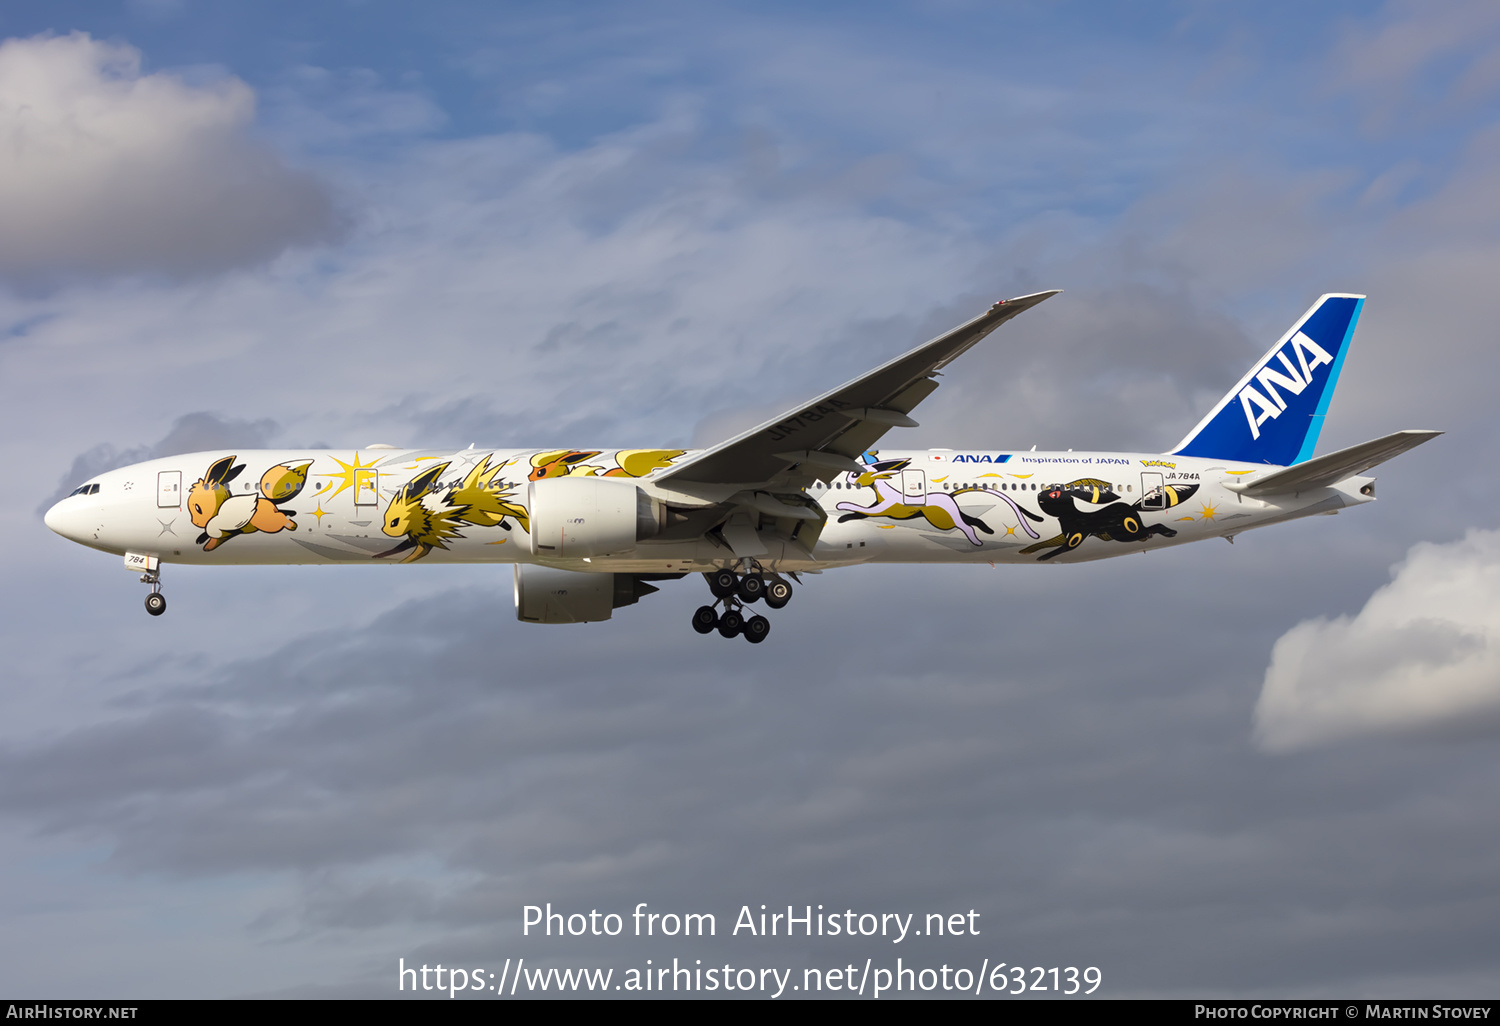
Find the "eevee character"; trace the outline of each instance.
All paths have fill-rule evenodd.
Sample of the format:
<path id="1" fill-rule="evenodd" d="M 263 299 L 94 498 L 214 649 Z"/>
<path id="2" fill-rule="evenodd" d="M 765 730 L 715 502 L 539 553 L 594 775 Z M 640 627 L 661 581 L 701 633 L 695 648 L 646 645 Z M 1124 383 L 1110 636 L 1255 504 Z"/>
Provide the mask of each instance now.
<path id="1" fill-rule="evenodd" d="M 448 486 L 445 493 L 438 481 L 451 464 L 446 462 L 431 467 L 411 479 L 393 498 L 384 515 L 382 531 L 390 537 L 406 537 L 401 544 L 375 556 L 381 558 L 407 551 L 402 562 L 412 562 L 425 556 L 435 548 L 447 549 L 446 539 L 463 537 L 459 530 L 461 524 L 510 529 L 507 518 L 512 518 L 529 531 L 529 516 L 525 506 L 509 501 L 512 492 L 494 479 L 505 465 L 491 468 L 488 455 L 475 466 L 461 483 Z"/>
<path id="2" fill-rule="evenodd" d="M 275 533 L 284 530 L 296 530 L 295 511 L 280 509 L 279 504 L 294 499 L 304 486 L 311 460 L 289 462 L 273 466 L 264 473 L 259 484 L 259 493 L 232 494 L 228 486 L 244 469 L 244 464 L 234 465 L 235 456 L 229 456 L 215 462 L 190 488 L 187 503 L 191 522 L 204 530 L 196 540 L 209 552 L 236 535 L 258 532 Z"/>

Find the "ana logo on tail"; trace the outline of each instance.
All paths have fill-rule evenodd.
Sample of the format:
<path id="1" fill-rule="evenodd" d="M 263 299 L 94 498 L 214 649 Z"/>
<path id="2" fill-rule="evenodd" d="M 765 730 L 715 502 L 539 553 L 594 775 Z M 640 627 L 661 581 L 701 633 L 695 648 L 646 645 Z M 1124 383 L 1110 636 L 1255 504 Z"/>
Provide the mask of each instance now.
<path id="1" fill-rule="evenodd" d="M 1289 358 L 1284 347 L 1272 352 L 1285 370 L 1284 374 L 1269 365 L 1269 357 L 1254 377 L 1264 390 L 1259 392 L 1253 383 L 1245 385 L 1238 393 L 1253 440 L 1260 438 L 1260 425 L 1268 419 L 1274 419 L 1287 409 L 1287 403 L 1278 390 L 1278 386 L 1286 389 L 1293 395 L 1300 395 L 1312 381 L 1312 370 L 1320 365 L 1332 365 L 1333 359 L 1326 351 L 1303 332 L 1298 331 L 1289 344 L 1298 359 L 1296 365 Z"/>
<path id="2" fill-rule="evenodd" d="M 1285 466 L 1303 462 L 1313 453 L 1364 299 L 1356 295 L 1325 294 L 1240 380 L 1171 453 L 1175 455 Z"/>

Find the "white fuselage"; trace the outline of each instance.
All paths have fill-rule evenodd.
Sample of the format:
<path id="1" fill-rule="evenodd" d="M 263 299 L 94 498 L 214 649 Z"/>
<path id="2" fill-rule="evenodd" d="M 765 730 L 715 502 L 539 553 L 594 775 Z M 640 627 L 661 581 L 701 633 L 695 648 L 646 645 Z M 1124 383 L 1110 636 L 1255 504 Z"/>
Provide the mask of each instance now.
<path id="1" fill-rule="evenodd" d="M 48 511 L 47 526 L 69 538 L 105 551 L 153 557 L 165 564 L 288 564 L 410 562 L 538 563 L 571 570 L 649 573 L 705 571 L 735 565 L 749 543 L 767 571 L 800 571 L 869 562 L 929 563 L 1083 561 L 1242 532 L 1246 529 L 1371 501 L 1366 478 L 1350 478 L 1335 486 L 1257 499 L 1234 490 L 1272 468 L 1261 465 L 1138 453 L 883 450 L 865 474 L 832 471 L 804 493 L 827 517 L 787 521 L 769 512 L 739 512 L 736 536 L 724 525 L 704 533 L 667 529 L 624 550 L 577 559 L 535 554 L 525 519 L 532 482 L 547 474 L 624 477 L 667 504 L 685 497 L 652 484 L 650 473 L 631 475 L 623 451 L 566 450 L 591 458 L 539 470 L 537 450 L 408 450 L 377 448 L 352 451 L 240 451 L 167 457 L 107 472 Z M 476 468 L 487 472 L 488 516 L 454 499 L 467 476 L 473 484 Z M 703 509 L 734 501 L 735 486 L 719 486 L 720 494 L 691 497 Z M 210 480 L 210 468 L 227 459 L 246 472 L 222 483 Z M 416 489 L 413 480 L 441 465 L 443 473 Z"/>

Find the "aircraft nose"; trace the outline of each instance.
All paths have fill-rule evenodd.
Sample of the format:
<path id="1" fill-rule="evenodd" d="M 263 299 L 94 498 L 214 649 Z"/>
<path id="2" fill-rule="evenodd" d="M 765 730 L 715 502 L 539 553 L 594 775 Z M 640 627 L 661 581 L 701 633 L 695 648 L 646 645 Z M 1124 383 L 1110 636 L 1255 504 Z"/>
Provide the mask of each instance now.
<path id="1" fill-rule="evenodd" d="M 86 517 L 87 510 L 78 502 L 70 503 L 69 499 L 62 499 L 49 508 L 44 516 L 44 522 L 47 527 L 61 536 L 75 541 L 79 540 L 83 530 L 82 522 Z"/>

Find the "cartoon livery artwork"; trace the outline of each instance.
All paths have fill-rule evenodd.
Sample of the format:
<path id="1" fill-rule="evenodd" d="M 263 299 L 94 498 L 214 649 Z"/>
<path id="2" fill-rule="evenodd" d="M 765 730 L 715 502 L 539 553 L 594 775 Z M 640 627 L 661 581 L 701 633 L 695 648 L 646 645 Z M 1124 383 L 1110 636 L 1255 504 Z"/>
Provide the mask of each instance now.
<path id="1" fill-rule="evenodd" d="M 530 461 L 532 469 L 527 479 L 533 481 L 568 476 L 641 477 L 670 466 L 672 460 L 684 454 L 685 450 L 622 450 L 614 454 L 615 467 L 607 470 L 602 466 L 587 464 L 589 460 L 601 455 L 601 450 L 555 450 L 535 454 Z"/>
<path id="2" fill-rule="evenodd" d="M 1165 509 L 1178 505 L 1197 492 L 1199 485 L 1165 486 L 1154 490 L 1134 503 L 1124 503 L 1109 483 L 1094 478 L 1086 478 L 1050 488 L 1039 495 L 1038 504 L 1043 513 L 1058 520 L 1060 531 L 1056 536 L 1020 550 L 1026 555 L 1056 545 L 1038 559 L 1047 560 L 1076 548 L 1089 536 L 1115 542 L 1142 542 L 1153 536 L 1175 537 L 1178 532 L 1161 524 L 1145 525 L 1141 511 L 1148 506 L 1154 509 Z"/>
<path id="3" fill-rule="evenodd" d="M 493 452 L 480 460 L 462 481 L 445 485 L 439 482 L 450 466 L 449 461 L 421 470 L 396 492 L 383 516 L 382 531 L 389 536 L 406 538 L 401 544 L 375 555 L 378 559 L 405 553 L 401 562 L 413 562 L 426 556 L 434 549 L 448 549 L 447 541 L 464 538 L 459 526 L 497 527 L 510 532 L 512 519 L 526 532 L 531 531 L 528 510 L 516 497 L 522 484 L 509 485 L 501 475 L 505 469 L 521 462 L 517 456 L 491 466 Z M 527 482 L 563 477 L 639 477 L 665 467 L 685 450 L 622 450 L 605 459 L 616 464 L 613 468 L 587 462 L 605 454 L 603 450 L 553 450 L 529 456 Z"/>
<path id="4" fill-rule="evenodd" d="M 1010 496 L 1002 491 L 981 486 L 969 486 L 953 491 L 927 491 L 925 472 L 909 470 L 911 459 L 874 460 L 875 452 L 862 456 L 870 465 L 867 471 L 844 476 L 850 487 L 874 488 L 876 501 L 867 507 L 846 501 L 837 503 L 836 509 L 845 513 L 838 522 L 881 517 L 901 521 L 920 517 L 940 531 L 959 530 L 975 547 L 983 544 L 975 530 L 993 536 L 994 530 L 978 516 L 966 513 L 958 506 L 958 496 L 968 494 L 979 494 L 1004 501 L 1011 507 L 1025 532 L 1032 538 L 1040 538 L 1026 520 L 1041 522 L 1043 518 L 1023 508 Z"/>
<path id="5" fill-rule="evenodd" d="M 251 492 L 234 495 L 229 486 L 245 469 L 244 464 L 235 464 L 236 457 L 231 455 L 218 460 L 191 486 L 187 499 L 191 523 L 204 530 L 197 540 L 205 551 L 212 551 L 232 537 L 253 532 L 275 533 L 284 530 L 296 531 L 297 525 L 291 518 L 296 511 L 280 509 L 280 504 L 295 499 L 305 485 L 308 467 L 315 461 L 309 459 L 279 464 L 266 470 L 259 483 L 259 494 Z"/>
<path id="6" fill-rule="evenodd" d="M 512 564 L 517 617 L 532 624 L 598 621 L 658 590 L 655 583 L 703 573 L 714 601 L 692 614 L 693 629 L 759 643 L 771 629 L 767 617 L 745 615 L 750 603 L 778 610 L 790 600 L 799 575 L 867 562 L 1067 564 L 1219 537 L 1374 501 L 1372 467 L 1437 435 L 1432 431 L 1402 431 L 1320 457 L 1312 454 L 1363 303 L 1362 296 L 1326 294 L 1295 323 L 1176 447 L 1165 453 L 909 450 L 876 449 L 890 429 L 917 426 L 910 413 L 936 389 L 947 366 L 1003 323 L 1054 295 L 1050 291 L 1001 302 L 967 323 L 775 418 L 706 449 L 403 449 L 379 444 L 362 450 L 193 454 L 119 468 L 82 483 L 46 513 L 47 526 L 68 538 L 120 555 L 151 587 L 147 610 L 161 614 L 160 567 L 166 563 L 490 562 Z M 177 534 L 184 516 L 199 530 L 196 546 Z M 312 477 L 315 502 L 289 509 Z M 247 466 L 263 471 L 256 486 L 235 483 Z"/>
<path id="7" fill-rule="evenodd" d="M 464 537 L 457 528 L 462 524 L 510 529 L 509 518 L 518 522 L 523 530 L 529 530 L 529 519 L 525 507 L 512 501 L 514 492 L 496 477 L 514 460 L 491 467 L 492 454 L 483 458 L 462 481 L 445 486 L 438 483 L 451 464 L 444 462 L 422 470 L 398 490 L 384 514 L 382 532 L 392 537 L 406 537 L 402 543 L 375 556 L 381 558 L 406 552 L 402 562 L 412 562 L 425 556 L 435 548 L 447 549 L 445 541 Z"/>

